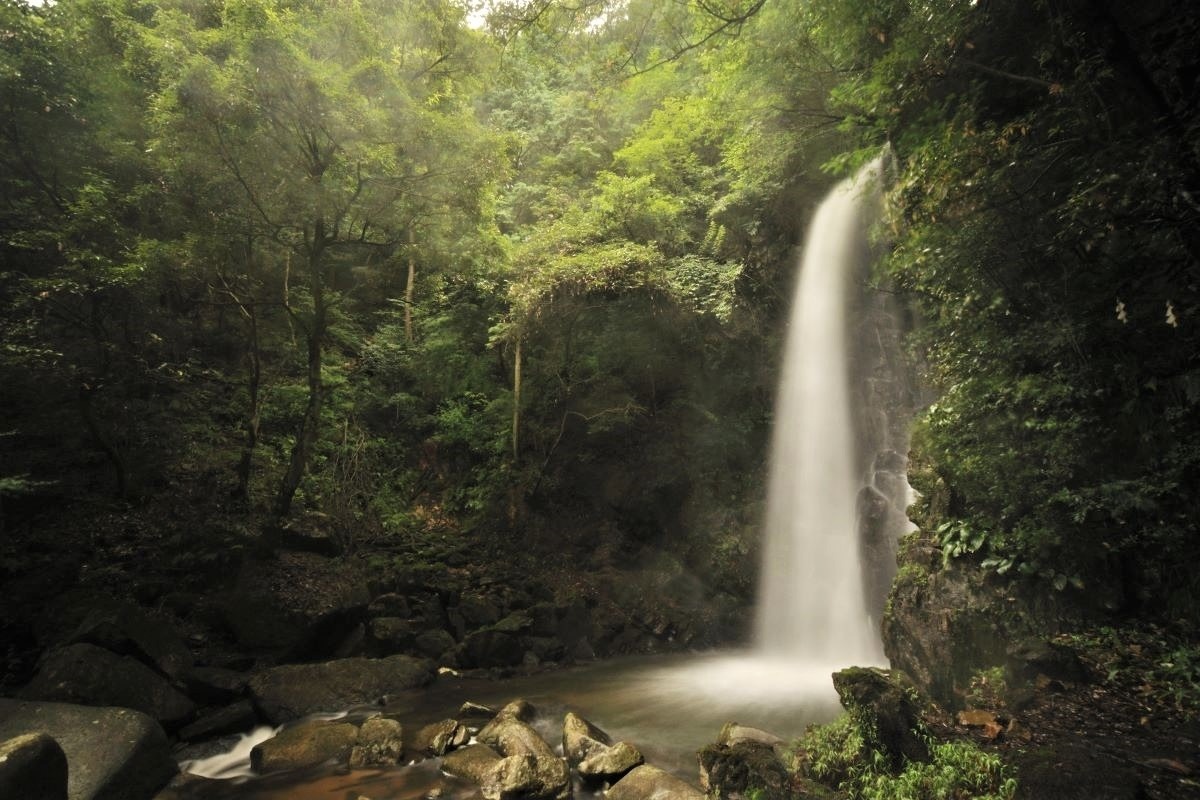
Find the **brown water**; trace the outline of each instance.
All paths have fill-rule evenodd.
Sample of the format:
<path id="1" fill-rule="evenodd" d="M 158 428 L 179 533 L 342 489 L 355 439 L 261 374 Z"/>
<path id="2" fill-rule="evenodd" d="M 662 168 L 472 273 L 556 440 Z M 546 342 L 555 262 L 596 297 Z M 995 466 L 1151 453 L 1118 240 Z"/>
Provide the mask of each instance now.
<path id="1" fill-rule="evenodd" d="M 805 664 L 795 660 L 767 660 L 749 652 L 614 660 L 503 681 L 443 677 L 431 688 L 398 698 L 392 709 L 408 728 L 453 716 L 465 700 L 497 707 L 517 697 L 526 698 L 539 710 L 533 724 L 552 745 L 560 743 L 562 719 L 567 710 L 576 712 L 608 732 L 615 740 L 631 741 L 641 749 L 649 763 L 674 772 L 695 785 L 698 779 L 696 751 L 716 739 L 726 721 L 766 729 L 784 737 L 796 737 L 811 723 L 831 720 L 839 708 L 829 675 L 843 665 Z M 449 800 L 479 796 L 475 786 L 440 774 L 437 758 L 411 765 L 380 770 L 339 771 L 331 767 L 281 774 L 220 780 L 198 779 L 172 790 L 178 800 L 357 800 L 415 800 L 433 795 Z"/>

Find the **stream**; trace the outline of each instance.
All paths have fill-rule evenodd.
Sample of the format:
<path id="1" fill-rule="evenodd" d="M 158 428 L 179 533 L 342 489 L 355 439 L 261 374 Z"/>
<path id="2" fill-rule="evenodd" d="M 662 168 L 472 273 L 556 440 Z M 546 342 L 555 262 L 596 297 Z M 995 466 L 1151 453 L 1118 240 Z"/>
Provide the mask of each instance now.
<path id="1" fill-rule="evenodd" d="M 704 655 L 676 655 L 620 659 L 500 681 L 443 676 L 433 686 L 398 700 L 399 707 L 389 707 L 408 729 L 455 715 L 463 702 L 470 701 L 496 707 L 522 696 L 539 710 L 534 726 L 556 749 L 561 743 L 562 716 L 572 710 L 607 731 L 615 741 L 628 740 L 642 749 L 648 763 L 673 772 L 693 784 L 698 781 L 697 750 L 715 740 L 726 721 L 758 727 L 788 738 L 800 735 L 808 724 L 830 721 L 840 709 L 829 675 L 845 665 L 802 663 L 794 659 L 773 659 L 749 652 L 729 652 Z M 444 799 L 478 797 L 478 787 L 440 774 L 437 758 L 407 766 L 351 771 L 329 767 L 265 776 L 244 775 L 224 780 L 195 779 L 174 790 L 179 800 L 359 800 L 411 800 L 435 795 Z M 248 773 L 248 741 L 239 753 L 185 764 L 185 769 L 211 772 L 216 766 Z"/>

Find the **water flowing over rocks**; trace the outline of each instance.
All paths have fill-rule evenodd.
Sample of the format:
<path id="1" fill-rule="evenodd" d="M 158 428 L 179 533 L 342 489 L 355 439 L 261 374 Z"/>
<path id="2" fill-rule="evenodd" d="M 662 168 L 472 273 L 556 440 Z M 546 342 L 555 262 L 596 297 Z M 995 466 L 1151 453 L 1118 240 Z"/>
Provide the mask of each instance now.
<path id="1" fill-rule="evenodd" d="M 69 800 L 147 800 L 178 771 L 163 730 L 153 719 L 139 712 L 121 708 L 99 708 L 57 703 L 28 702 L 0 699 L 0 742 L 36 731 L 52 738 L 66 756 Z M 40 795 L 0 792 L 5 799 L 30 800 Z"/>
<path id="2" fill-rule="evenodd" d="M 314 766 L 329 760 L 347 761 L 358 739 L 360 730 L 352 724 L 315 721 L 286 728 L 274 737 L 254 747 L 251 752 L 251 765 L 255 772 L 264 773 Z"/>

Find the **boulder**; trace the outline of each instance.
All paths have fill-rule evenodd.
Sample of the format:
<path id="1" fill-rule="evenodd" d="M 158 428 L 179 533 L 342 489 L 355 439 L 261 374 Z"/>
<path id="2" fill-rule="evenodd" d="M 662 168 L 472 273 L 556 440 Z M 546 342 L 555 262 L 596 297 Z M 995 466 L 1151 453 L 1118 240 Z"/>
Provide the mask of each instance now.
<path id="1" fill-rule="evenodd" d="M 253 747 L 250 754 L 252 769 L 258 773 L 265 773 L 296 769 L 319 764 L 329 760 L 347 760 L 358 739 L 359 730 L 353 724 L 313 721 L 286 728 L 275 736 Z"/>
<path id="2" fill-rule="evenodd" d="M 0 741 L 36 731 L 52 737 L 62 749 L 67 761 L 67 796 L 72 800 L 144 800 L 168 782 L 178 771 L 167 739 L 160 725 L 146 715 L 126 708 L 101 708 L 55 703 L 39 703 L 0 699 Z M 38 797 L 0 791 L 0 797 L 10 798 Z"/>
<path id="3" fill-rule="evenodd" d="M 79 643 L 92 644 L 117 654 L 130 656 L 172 679 L 180 677 L 192 667 L 192 655 L 177 630 L 169 623 L 132 604 L 118 601 L 98 608 L 86 615 L 78 627 L 67 639 L 66 644 Z"/>
<path id="4" fill-rule="evenodd" d="M 894 769 L 899 769 L 905 760 L 927 762 L 930 757 L 924 737 L 914 690 L 903 682 L 899 676 L 877 668 L 850 667 L 833 674 L 833 684 L 843 705 L 859 725 L 870 746 L 878 749 L 888 757 Z"/>
<path id="5" fill-rule="evenodd" d="M 416 636 L 414 646 L 417 652 L 425 656 L 436 659 L 441 657 L 454 649 L 456 643 L 452 635 L 445 630 L 434 629 L 425 631 Z"/>
<path id="6" fill-rule="evenodd" d="M 397 617 L 380 617 L 369 620 L 366 629 L 366 646 L 369 652 L 379 655 L 390 655 L 410 650 L 414 645 L 417 633 L 417 627 L 413 622 Z"/>
<path id="7" fill-rule="evenodd" d="M 382 617 L 389 617 L 406 619 L 411 616 L 411 608 L 406 597 L 395 593 L 387 593 L 375 597 L 369 604 L 367 610 L 368 616 L 373 618 Z"/>
<path id="8" fill-rule="evenodd" d="M 463 665 L 469 667 L 511 667 L 521 663 L 525 651 L 517 633 L 488 628 L 469 634 L 464 640 L 460 649 L 460 660 Z"/>
<path id="9" fill-rule="evenodd" d="M 365 577 L 355 562 L 328 558 L 315 553 L 282 551 L 271 558 L 248 558 L 244 560 L 235 584 L 222 608 L 223 621 L 243 648 L 275 652 L 292 659 L 329 656 L 341 644 L 346 631 L 351 629 L 365 613 L 369 599 Z"/>
<path id="10" fill-rule="evenodd" d="M 18 695 L 21 699 L 53 701 L 99 706 L 116 706 L 134 709 L 145 713 L 167 726 L 176 728 L 195 713 L 195 705 L 157 672 L 131 656 L 122 656 L 91 644 L 77 643 L 50 652 L 44 656 L 35 677 Z"/>
<path id="11" fill-rule="evenodd" d="M 498 606 L 488 596 L 467 594 L 462 596 L 456 610 L 468 628 L 475 629 L 492 625 L 501 620 L 502 614 Z"/>
<path id="12" fill-rule="evenodd" d="M 356 743 L 351 752 L 349 762 L 352 768 L 387 766 L 395 766 L 403 755 L 403 729 L 398 721 L 381 717 L 374 717 L 366 721 L 359 729 Z"/>
<path id="13" fill-rule="evenodd" d="M 653 766 L 644 765 L 635 768 L 610 788 L 606 794 L 607 800 L 704 800 L 706 796 L 702 791 L 673 775 Z"/>
<path id="14" fill-rule="evenodd" d="M 423 727 L 417 732 L 411 745 L 411 751 L 428 756 L 441 756 L 454 747 L 464 744 L 470 737 L 465 728 L 453 719 L 446 719 Z"/>
<path id="15" fill-rule="evenodd" d="M 488 769 L 480 786 L 483 797 L 487 800 L 564 800 L 570 796 L 570 772 L 566 764 L 557 757 L 540 757 L 528 754 L 518 754 L 502 758 Z"/>
<path id="16" fill-rule="evenodd" d="M 632 770 L 644 763 L 644 757 L 638 748 L 628 742 L 620 742 L 610 747 L 603 747 L 592 752 L 577 765 L 578 772 L 584 780 L 595 783 L 602 782 L 615 782 Z"/>
<path id="17" fill-rule="evenodd" d="M 718 737 L 717 744 L 727 746 L 731 746 L 745 742 L 754 742 L 764 744 L 772 747 L 783 743 L 784 739 L 774 734 L 760 729 L 732 722 L 724 725 Z"/>
<path id="18" fill-rule="evenodd" d="M 468 780 L 476 784 L 482 784 L 494 765 L 502 758 L 492 748 L 482 744 L 473 744 L 447 754 L 442 760 L 441 769 L 448 774 Z"/>
<path id="19" fill-rule="evenodd" d="M 252 677 L 248 685 L 252 698 L 264 717 L 273 724 L 280 724 L 319 711 L 340 711 L 350 706 L 377 703 L 387 694 L 426 685 L 433 680 L 434 672 L 430 662 L 404 655 L 395 655 L 380 659 L 353 658 L 315 664 L 287 665 L 266 670 Z"/>
<path id="20" fill-rule="evenodd" d="M 512 718 L 501 719 L 497 718 L 477 734 L 478 741 L 493 747 L 503 756 L 526 755 L 559 760 L 553 750 L 530 725 L 518 719 Z"/>
<path id="21" fill-rule="evenodd" d="M 567 760 L 572 766 L 577 765 L 591 755 L 607 748 L 612 742 L 608 734 L 581 717 L 572 712 L 568 712 L 564 717 L 563 728 L 563 752 Z"/>
<path id="22" fill-rule="evenodd" d="M 477 737 L 480 741 L 487 743 L 497 739 L 497 732 L 500 726 L 509 721 L 515 720 L 525 722 L 532 720 L 536 714 L 536 709 L 524 699 L 516 699 L 506 705 L 478 732 Z"/>
<path id="23" fill-rule="evenodd" d="M 219 667 L 201 666 L 192 668 L 184 677 L 183 684 L 189 696 L 202 704 L 219 704 L 230 703 L 244 695 L 248 678 L 245 673 Z"/>
<path id="24" fill-rule="evenodd" d="M 789 792 L 789 773 L 771 744 L 749 739 L 743 739 L 731 745 L 721 744 L 708 745 L 699 751 L 701 785 L 713 796 L 734 799 L 754 796 L 760 800 L 784 800 L 792 796 Z"/>
<path id="25" fill-rule="evenodd" d="M 182 741 L 193 742 L 214 738 L 224 735 L 243 732 L 252 728 L 258 723 L 257 714 L 250 700 L 243 699 L 225 707 L 206 713 L 179 731 L 178 736 Z"/>
<path id="26" fill-rule="evenodd" d="M 60 745 L 46 733 L 30 733 L 0 742 L 0 798 L 27 798 L 31 800 L 68 800 L 68 765 L 66 756 Z"/>

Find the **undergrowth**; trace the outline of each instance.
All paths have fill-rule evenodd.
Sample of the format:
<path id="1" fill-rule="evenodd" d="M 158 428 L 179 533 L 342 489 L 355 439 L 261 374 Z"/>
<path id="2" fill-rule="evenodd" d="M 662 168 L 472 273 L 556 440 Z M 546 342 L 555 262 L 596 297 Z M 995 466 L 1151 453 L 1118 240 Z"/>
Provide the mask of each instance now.
<path id="1" fill-rule="evenodd" d="M 1060 637 L 1065 643 L 1077 650 L 1089 667 L 1105 684 L 1128 686 L 1148 701 L 1191 718 L 1200 717 L 1200 644 L 1195 639 L 1195 634 L 1187 635 L 1155 625 L 1147 625 L 1136 628 L 1104 626 Z"/>
<path id="2" fill-rule="evenodd" d="M 899 772 L 893 772 L 884 753 L 866 748 L 862 732 L 847 713 L 828 725 L 811 727 L 800 742 L 798 764 L 805 776 L 846 793 L 849 800 L 1013 800 L 1018 783 L 1012 772 L 996 755 L 986 753 L 968 741 L 929 742 L 930 761 L 926 763 L 906 761 Z"/>

